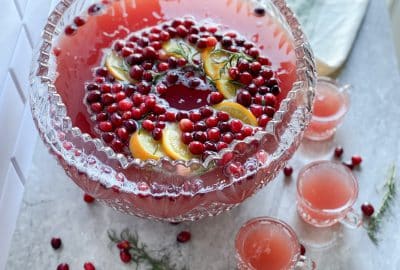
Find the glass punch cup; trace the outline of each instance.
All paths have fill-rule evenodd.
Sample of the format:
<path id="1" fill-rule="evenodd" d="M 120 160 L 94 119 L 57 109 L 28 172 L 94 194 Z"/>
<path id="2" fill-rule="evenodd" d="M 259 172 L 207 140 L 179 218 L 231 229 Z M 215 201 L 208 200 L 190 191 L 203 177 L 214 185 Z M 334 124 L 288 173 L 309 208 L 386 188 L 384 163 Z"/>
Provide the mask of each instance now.
<path id="1" fill-rule="evenodd" d="M 300 171 L 297 181 L 297 209 L 300 216 L 305 222 L 315 227 L 329 227 L 339 222 L 351 228 L 358 228 L 361 224 L 361 218 L 352 208 L 358 196 L 358 183 L 350 169 L 338 162 L 330 161 L 316 161 L 307 165 Z"/>
<path id="2" fill-rule="evenodd" d="M 250 220 L 242 226 L 237 234 L 235 242 L 237 265 L 239 270 L 281 270 L 304 269 L 315 269 L 315 263 L 310 260 L 301 254 L 301 247 L 297 235 L 289 225 L 282 221 L 271 217 L 259 217 Z"/>
<path id="3" fill-rule="evenodd" d="M 313 115 L 310 124 L 305 132 L 304 137 L 312 141 L 324 141 L 330 139 L 335 134 L 336 130 L 341 123 L 349 108 L 349 96 L 348 92 L 350 85 L 341 86 L 335 81 L 326 77 L 319 77 L 316 87 L 316 93 L 313 108 Z"/>

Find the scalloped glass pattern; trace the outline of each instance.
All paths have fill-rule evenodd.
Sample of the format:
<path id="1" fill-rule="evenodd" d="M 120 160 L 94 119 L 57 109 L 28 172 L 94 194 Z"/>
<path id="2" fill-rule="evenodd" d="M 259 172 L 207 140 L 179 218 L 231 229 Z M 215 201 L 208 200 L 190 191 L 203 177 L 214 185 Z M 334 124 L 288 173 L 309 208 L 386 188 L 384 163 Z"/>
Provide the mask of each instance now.
<path id="1" fill-rule="evenodd" d="M 265 130 L 232 145 L 215 156 L 203 162 L 195 159 L 187 162 L 175 161 L 165 158 L 158 161 L 151 160 L 147 161 L 134 160 L 130 161 L 121 154 L 117 154 L 101 141 L 81 132 L 79 128 L 73 126 L 55 86 L 56 66 L 54 56 L 51 52 L 53 47 L 66 25 L 96 1 L 88 0 L 61 0 L 50 15 L 43 31 L 42 38 L 34 56 L 30 79 L 31 83 L 30 99 L 33 116 L 41 137 L 51 153 L 55 156 L 68 175 L 83 191 L 90 194 L 103 203 L 125 213 L 153 219 L 175 222 L 189 220 L 193 221 L 204 217 L 216 215 L 239 204 L 273 179 L 297 149 L 311 116 L 312 104 L 316 75 L 313 54 L 296 18 L 283 0 L 269 0 L 259 1 L 271 16 L 280 22 L 291 38 L 295 46 L 297 79 L 287 97 L 282 102 L 279 109 Z M 238 174 L 231 168 L 242 167 L 242 173 Z"/>

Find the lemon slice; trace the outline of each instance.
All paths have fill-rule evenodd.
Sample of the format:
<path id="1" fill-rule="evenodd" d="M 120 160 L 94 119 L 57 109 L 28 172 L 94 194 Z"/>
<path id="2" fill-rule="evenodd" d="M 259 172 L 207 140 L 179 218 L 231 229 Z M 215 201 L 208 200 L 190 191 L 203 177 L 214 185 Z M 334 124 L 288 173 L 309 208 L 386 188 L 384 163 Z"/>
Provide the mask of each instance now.
<path id="1" fill-rule="evenodd" d="M 162 143 L 162 147 L 165 153 L 170 157 L 175 160 L 188 160 L 192 158 L 193 156 L 188 149 L 187 145 L 184 144 L 181 139 L 181 132 L 177 124 L 168 124 L 163 131 Z"/>
<path id="2" fill-rule="evenodd" d="M 214 106 L 215 109 L 221 111 L 227 112 L 232 118 L 235 118 L 240 120 L 245 123 L 253 126 L 257 126 L 258 124 L 256 117 L 246 108 L 238 103 L 230 101 L 224 101 Z"/>
<path id="3" fill-rule="evenodd" d="M 145 160 L 150 159 L 154 159 L 156 160 L 166 155 L 163 150 L 160 143 L 156 141 L 152 138 L 151 134 L 146 131 L 142 129 L 137 131 L 131 136 L 129 144 L 129 148 L 133 156 L 140 159 Z"/>
<path id="4" fill-rule="evenodd" d="M 184 41 L 180 39 L 172 39 L 163 44 L 163 48 L 165 52 L 166 52 L 168 56 L 174 56 L 178 58 L 183 58 L 187 59 L 188 58 L 192 58 L 197 52 L 197 50 L 192 46 Z"/>
<path id="5" fill-rule="evenodd" d="M 118 56 L 116 53 L 112 52 L 111 53 L 107 55 L 106 59 L 105 64 L 107 68 L 113 77 L 114 77 L 118 80 L 123 81 L 133 81 L 125 67 L 124 61 L 122 57 Z"/>

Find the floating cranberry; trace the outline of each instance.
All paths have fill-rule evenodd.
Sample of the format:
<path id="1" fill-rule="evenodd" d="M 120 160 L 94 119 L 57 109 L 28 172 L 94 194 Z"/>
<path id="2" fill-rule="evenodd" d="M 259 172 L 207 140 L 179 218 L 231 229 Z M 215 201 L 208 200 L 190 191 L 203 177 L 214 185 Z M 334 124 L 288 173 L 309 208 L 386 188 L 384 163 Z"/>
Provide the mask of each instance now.
<path id="1" fill-rule="evenodd" d="M 216 117 L 210 116 L 212 117 L 207 118 L 205 121 L 206 124 L 208 128 L 216 127 L 219 121 Z"/>
<path id="2" fill-rule="evenodd" d="M 187 119 L 182 119 L 181 121 L 180 119 L 179 126 L 182 132 L 192 132 L 194 129 L 194 124 L 191 120 Z"/>
<path id="3" fill-rule="evenodd" d="M 122 128 L 118 128 L 116 131 L 118 136 L 121 140 L 126 141 L 129 139 L 129 134 L 126 128 L 124 127 L 120 127 Z"/>
<path id="4" fill-rule="evenodd" d="M 251 74 L 248 72 L 244 72 L 239 75 L 239 80 L 242 84 L 247 85 L 248 85 L 252 82 L 253 78 Z"/>
<path id="5" fill-rule="evenodd" d="M 117 93 L 116 92 L 115 99 L 117 102 L 118 102 L 124 99 L 125 99 L 126 95 L 125 92 L 121 91 Z"/>
<path id="6" fill-rule="evenodd" d="M 51 241 L 51 245 L 54 250 L 56 250 L 60 248 L 62 244 L 62 240 L 59 238 L 52 238 Z"/>
<path id="7" fill-rule="evenodd" d="M 259 77 L 254 78 L 252 82 L 258 87 L 260 87 L 264 85 L 265 81 L 265 79 L 261 76 L 257 76 Z"/>
<path id="8" fill-rule="evenodd" d="M 158 64 L 157 68 L 159 72 L 163 72 L 167 70 L 168 70 L 169 66 L 168 63 L 164 62 L 162 62 Z"/>
<path id="9" fill-rule="evenodd" d="M 197 122 L 201 120 L 202 118 L 202 116 L 200 112 L 196 111 L 191 111 L 189 114 L 189 119 L 194 122 Z"/>
<path id="10" fill-rule="evenodd" d="M 254 116 L 258 118 L 259 117 L 262 115 L 263 111 L 263 107 L 261 105 L 253 104 L 250 106 L 250 110 Z"/>
<path id="11" fill-rule="evenodd" d="M 145 59 L 152 60 L 157 58 L 157 54 L 156 50 L 152 47 L 149 46 L 143 49 L 143 58 Z"/>
<path id="12" fill-rule="evenodd" d="M 259 56 L 260 52 L 258 49 L 253 47 L 252 49 L 251 47 L 248 51 L 248 53 L 251 57 L 256 58 Z"/>
<path id="13" fill-rule="evenodd" d="M 153 110 L 154 113 L 158 115 L 164 114 L 166 111 L 166 110 L 163 106 L 159 104 L 155 104 Z"/>
<path id="14" fill-rule="evenodd" d="M 152 132 L 152 136 L 154 140 L 158 141 L 161 140 L 162 136 L 162 129 L 160 128 L 154 128 Z"/>
<path id="15" fill-rule="evenodd" d="M 334 156 L 337 158 L 341 158 L 342 154 L 343 156 L 344 151 L 343 147 L 338 146 L 338 147 L 335 148 L 334 152 Z"/>
<path id="16" fill-rule="evenodd" d="M 362 162 L 362 157 L 358 155 L 353 155 L 351 158 L 352 165 L 355 166 L 359 166 Z"/>
<path id="17" fill-rule="evenodd" d="M 154 122 L 150 120 L 144 120 L 142 124 L 142 126 L 145 130 L 150 131 L 152 131 L 155 127 Z"/>
<path id="18" fill-rule="evenodd" d="M 191 238 L 191 233 L 187 231 L 184 231 L 180 232 L 177 236 L 177 241 L 180 243 L 184 243 L 188 242 Z"/>
<path id="19" fill-rule="evenodd" d="M 89 83 L 86 87 L 87 91 L 91 91 L 100 89 L 99 88 L 99 85 L 95 83 Z"/>
<path id="20" fill-rule="evenodd" d="M 65 31 L 64 29 L 65 34 L 70 36 L 75 34 L 77 30 L 77 27 L 74 25 L 68 25 L 65 29 Z"/>
<path id="21" fill-rule="evenodd" d="M 180 26 L 176 27 L 177 35 L 181 37 L 182 38 L 186 37 L 187 36 L 189 32 L 187 28 L 183 25 L 178 25 Z"/>
<path id="22" fill-rule="evenodd" d="M 98 15 L 103 9 L 105 7 L 101 4 L 95 4 L 91 5 L 88 9 L 88 14 L 92 16 L 94 15 Z"/>
<path id="23" fill-rule="evenodd" d="M 228 47 L 233 45 L 233 41 L 231 37 L 228 36 L 224 36 L 221 41 L 222 46 L 227 47 Z"/>
<path id="24" fill-rule="evenodd" d="M 197 131 L 205 131 L 207 130 L 207 126 L 205 122 L 206 121 L 199 121 L 195 123 L 194 126 L 194 130 Z"/>
<path id="25" fill-rule="evenodd" d="M 269 121 L 269 117 L 266 115 L 265 114 L 261 115 L 258 119 L 258 124 L 259 126 L 265 128 Z"/>
<path id="26" fill-rule="evenodd" d="M 274 85 L 270 87 L 270 89 L 271 93 L 275 95 L 276 96 L 280 94 L 281 90 L 278 85 Z"/>
<path id="27" fill-rule="evenodd" d="M 230 130 L 230 124 L 227 122 L 221 122 L 218 124 L 218 128 L 219 128 L 221 132 L 226 133 L 224 132 L 229 132 Z"/>
<path id="28" fill-rule="evenodd" d="M 285 166 L 283 170 L 284 174 L 286 177 L 290 177 L 291 176 L 293 172 L 293 168 L 290 166 Z"/>
<path id="29" fill-rule="evenodd" d="M 113 113 L 110 118 L 111 123 L 113 127 L 118 127 L 122 125 L 123 121 L 121 116 L 117 113 Z"/>
<path id="30" fill-rule="evenodd" d="M 85 264 L 84 262 L 84 270 L 96 270 L 95 266 L 90 262 L 86 262 Z"/>
<path id="31" fill-rule="evenodd" d="M 189 114 L 187 112 L 183 112 L 181 111 L 177 113 L 176 116 L 176 120 L 179 121 L 186 118 L 189 119 Z"/>
<path id="32" fill-rule="evenodd" d="M 253 134 L 253 129 L 249 126 L 245 126 L 244 128 L 243 126 L 242 133 L 243 133 L 245 137 L 247 137 Z"/>
<path id="33" fill-rule="evenodd" d="M 229 67 L 228 73 L 231 79 L 236 80 L 238 79 L 239 75 L 239 71 L 237 67 L 231 67 L 230 69 Z"/>
<path id="34" fill-rule="evenodd" d="M 207 152 L 207 156 L 210 156 L 208 155 L 212 153 L 209 153 L 211 151 L 216 152 L 217 150 L 216 144 L 210 141 L 207 141 L 204 143 L 206 151 L 205 152 L 203 155 L 203 160 L 204 158 L 204 154 L 206 154 Z"/>
<path id="35" fill-rule="evenodd" d="M 207 133 L 202 131 L 196 131 L 193 136 L 194 140 L 199 141 L 197 142 L 205 143 L 203 142 L 207 141 Z"/>
<path id="36" fill-rule="evenodd" d="M 167 30 L 170 36 L 170 38 L 174 37 L 178 34 L 177 33 L 176 29 L 172 27 L 168 27 Z"/>
<path id="37" fill-rule="evenodd" d="M 228 144 L 231 143 L 234 139 L 234 135 L 230 132 L 225 133 L 222 137 L 222 141 Z"/>
<path id="38" fill-rule="evenodd" d="M 147 82 L 143 81 L 141 82 L 137 85 L 137 90 L 139 93 L 147 95 L 150 92 L 151 88 L 151 84 Z"/>
<path id="39" fill-rule="evenodd" d="M 97 102 L 96 103 L 92 103 L 90 107 L 92 111 L 96 113 L 100 113 L 103 109 L 103 107 L 101 103 Z"/>
<path id="40" fill-rule="evenodd" d="M 219 120 L 220 121 L 224 122 L 229 120 L 230 117 L 229 114 L 223 111 L 218 111 L 217 113 L 217 117 Z"/>
<path id="41" fill-rule="evenodd" d="M 114 139 L 115 138 L 114 133 L 108 132 L 107 133 L 103 133 L 102 136 L 102 140 L 103 138 L 104 142 L 109 143 L 111 143 Z"/>
<path id="42" fill-rule="evenodd" d="M 212 92 L 211 94 L 210 92 L 209 99 L 209 103 L 213 105 L 216 104 L 217 104 L 223 101 L 224 97 L 220 92 Z"/>
<path id="43" fill-rule="evenodd" d="M 170 38 L 170 34 L 166 31 L 161 31 L 160 34 L 160 40 L 166 42 L 164 41 L 168 41 Z"/>
<path id="44" fill-rule="evenodd" d="M 184 132 L 183 134 L 182 132 L 181 138 L 183 142 L 183 143 L 187 145 L 193 141 L 193 137 L 191 133 L 189 132 Z"/>
<path id="45" fill-rule="evenodd" d="M 129 74 L 133 79 L 137 80 L 141 80 L 143 75 L 144 70 L 143 69 L 142 67 L 138 65 L 133 65 L 135 66 L 132 66 L 129 72 Z"/>
<path id="46" fill-rule="evenodd" d="M 121 250 L 120 253 L 120 258 L 122 262 L 126 263 L 130 263 L 132 259 L 132 257 L 128 250 Z"/>
<path id="47" fill-rule="evenodd" d="M 112 143 L 111 144 L 112 149 L 117 152 L 122 152 L 124 147 L 124 143 L 121 141 L 117 139 L 114 139 Z"/>
<path id="48" fill-rule="evenodd" d="M 214 127 L 207 130 L 207 136 L 210 141 L 212 141 L 216 142 L 220 140 L 221 136 L 220 130 L 218 128 Z M 206 149 L 209 150 L 211 149 Z"/>
<path id="49" fill-rule="evenodd" d="M 240 72 L 244 72 L 248 71 L 250 66 L 248 61 L 244 59 L 240 59 L 238 62 L 237 67 L 239 71 Z"/>
<path id="50" fill-rule="evenodd" d="M 124 41 L 120 40 L 119 40 L 115 42 L 114 45 L 114 50 L 118 52 L 122 49 L 125 45 Z"/>
<path id="51" fill-rule="evenodd" d="M 266 106 L 264 109 L 265 114 L 269 117 L 272 118 L 274 115 L 276 110 L 274 110 L 276 109 L 270 106 Z"/>
<path id="52" fill-rule="evenodd" d="M 267 93 L 264 97 L 264 104 L 267 106 L 275 107 L 277 103 L 277 97 L 270 93 Z"/>
<path id="53" fill-rule="evenodd" d="M 177 82 L 179 78 L 178 74 L 174 71 L 170 71 L 170 73 L 169 71 L 166 77 L 167 82 L 171 84 L 173 84 Z"/>
<path id="54" fill-rule="evenodd" d="M 268 69 L 265 69 L 261 71 L 260 74 L 264 79 L 268 80 L 272 78 L 274 74 L 273 75 L 273 71 Z"/>
<path id="55" fill-rule="evenodd" d="M 104 132 L 109 132 L 113 130 L 113 126 L 112 126 L 111 122 L 107 121 L 103 121 L 99 123 L 99 129 Z"/>
<path id="56" fill-rule="evenodd" d="M 133 106 L 133 102 L 130 99 L 126 98 L 118 102 L 118 108 L 122 111 L 126 111 L 130 110 Z"/>
<path id="57" fill-rule="evenodd" d="M 217 40 L 215 37 L 208 37 L 207 40 L 207 47 L 215 47 L 218 41 Z"/>
<path id="58" fill-rule="evenodd" d="M 373 215 L 375 210 L 374 211 L 374 207 L 370 203 L 366 202 L 361 205 L 361 209 L 364 215 L 368 217 L 372 216 Z"/>
<path id="59" fill-rule="evenodd" d="M 69 270 L 69 265 L 65 263 L 62 263 L 57 266 L 57 270 Z"/>
<path id="60" fill-rule="evenodd" d="M 240 132 L 243 126 L 243 124 L 240 120 L 236 119 L 232 119 L 230 122 L 231 130 L 232 132 L 236 133 Z"/>
<path id="61" fill-rule="evenodd" d="M 246 107 L 249 107 L 251 105 L 252 97 L 250 93 L 246 90 L 243 90 L 239 92 L 236 98 L 238 103 Z"/>
<path id="62" fill-rule="evenodd" d="M 95 200 L 95 198 L 90 195 L 86 193 L 85 193 L 83 197 L 83 198 L 86 203 L 90 203 L 89 204 L 94 202 Z"/>
<path id="63" fill-rule="evenodd" d="M 131 65 L 140 64 L 143 60 L 143 56 L 142 54 L 134 53 L 132 54 L 131 54 L 126 58 L 126 62 L 130 65 L 133 66 Z"/>
<path id="64" fill-rule="evenodd" d="M 174 122 L 176 120 L 176 116 L 175 112 L 167 111 L 165 114 L 166 121 L 170 122 Z"/>
<path id="65" fill-rule="evenodd" d="M 189 150 L 192 154 L 196 155 L 200 155 L 205 152 L 205 147 L 203 143 L 197 141 L 193 141 L 189 143 Z"/>
<path id="66" fill-rule="evenodd" d="M 134 53 L 133 49 L 128 47 L 124 47 L 123 49 L 122 47 L 121 54 L 123 57 L 127 57 Z"/>
<path id="67" fill-rule="evenodd" d="M 87 21 L 83 18 L 79 16 L 78 16 L 74 18 L 74 21 L 75 25 L 79 27 L 84 25 L 86 22 Z"/>
<path id="68" fill-rule="evenodd" d="M 216 148 L 217 146 L 217 151 L 222 151 L 220 150 L 224 149 L 228 147 L 228 144 L 224 142 L 221 141 L 217 143 Z"/>
<path id="69" fill-rule="evenodd" d="M 205 38 L 199 38 L 199 40 L 197 42 L 197 46 L 199 49 L 203 49 L 207 47 L 207 39 Z"/>
<path id="70" fill-rule="evenodd" d="M 250 64 L 249 68 L 252 74 L 258 74 L 260 72 L 261 68 L 261 64 L 258 62 L 254 62 Z"/>
<path id="71" fill-rule="evenodd" d="M 269 58 L 263 56 L 259 56 L 257 59 L 260 63 L 261 64 L 265 66 L 271 66 L 272 64 Z"/>

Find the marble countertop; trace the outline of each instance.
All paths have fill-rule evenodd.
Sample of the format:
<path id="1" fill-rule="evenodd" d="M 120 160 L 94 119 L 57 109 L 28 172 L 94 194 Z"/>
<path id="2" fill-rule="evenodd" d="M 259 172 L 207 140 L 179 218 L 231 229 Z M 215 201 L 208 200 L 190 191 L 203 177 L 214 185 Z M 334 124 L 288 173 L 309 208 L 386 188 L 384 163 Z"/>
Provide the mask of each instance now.
<path id="1" fill-rule="evenodd" d="M 183 223 L 176 225 L 154 222 L 122 214 L 97 203 L 86 205 L 82 199 L 82 193 L 68 178 L 41 142 L 38 142 L 23 201 L 6 268 L 10 270 L 33 269 L 55 269 L 59 262 L 68 262 L 71 269 L 82 269 L 83 262 L 92 261 L 98 269 L 134 269 L 133 266 L 122 265 L 116 249 L 111 247 L 107 235 L 107 229 L 121 230 L 127 227 L 138 232 L 141 240 L 154 250 L 164 249 L 178 266 L 185 266 L 190 269 L 235 269 L 235 262 L 233 248 L 234 237 L 241 224 L 253 217 L 265 215 L 277 217 L 291 224 L 302 238 L 306 229 L 295 212 L 295 181 L 284 179 L 282 175 L 254 196 L 232 211 L 193 223 Z M 379 206 L 384 179 L 389 166 L 394 162 L 400 169 L 400 110 L 398 104 L 400 100 L 400 79 L 397 67 L 386 8 L 382 0 L 372 0 L 352 53 L 339 77 L 341 82 L 353 84 L 354 88 L 351 92 L 351 110 L 332 142 L 316 144 L 304 143 L 290 163 L 295 169 L 294 178 L 301 167 L 312 160 L 330 158 L 334 147 L 339 144 L 343 146 L 347 157 L 359 152 L 364 159 L 361 169 L 354 171 L 360 183 L 359 198 L 355 206 L 358 211 L 361 202 L 368 201 Z M 400 205 L 398 199 L 382 229 L 381 242 L 378 248 L 370 241 L 364 228 L 354 230 L 341 228 L 343 236 L 333 247 L 324 250 L 308 249 L 307 254 L 315 260 L 319 269 L 336 270 L 357 269 L 400 269 L 400 234 L 397 229 L 400 222 Z M 192 240 L 185 244 L 178 244 L 175 239 L 178 232 L 185 229 L 192 233 Z M 52 236 L 60 236 L 64 242 L 61 251 L 54 252 L 49 243 Z"/>

